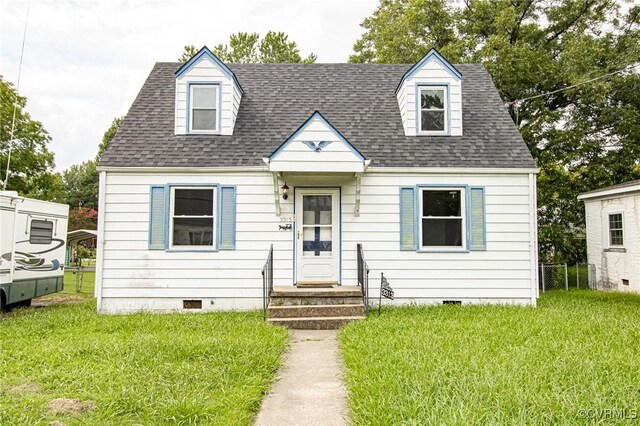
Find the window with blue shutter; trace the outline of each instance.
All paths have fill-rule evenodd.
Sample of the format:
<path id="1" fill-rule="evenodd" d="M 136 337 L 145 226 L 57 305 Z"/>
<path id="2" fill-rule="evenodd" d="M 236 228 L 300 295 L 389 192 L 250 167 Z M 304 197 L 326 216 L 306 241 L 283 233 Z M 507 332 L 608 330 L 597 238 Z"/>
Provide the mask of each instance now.
<path id="1" fill-rule="evenodd" d="M 166 191 L 165 186 L 152 186 L 150 189 L 149 216 L 149 239 L 148 241 L 150 250 L 160 250 L 166 248 L 166 240 L 165 235 L 166 225 Z"/>
<path id="2" fill-rule="evenodd" d="M 218 249 L 234 250 L 236 243 L 236 188 L 232 186 L 221 186 L 219 190 L 220 191 L 219 202 L 219 240 Z"/>
<path id="3" fill-rule="evenodd" d="M 471 187 L 469 197 L 469 220 L 470 250 L 486 250 L 486 237 L 485 200 L 484 187 Z"/>
<path id="4" fill-rule="evenodd" d="M 415 236 L 416 232 L 415 213 L 415 187 L 402 187 L 400 190 L 400 250 L 416 250 L 416 245 Z"/>

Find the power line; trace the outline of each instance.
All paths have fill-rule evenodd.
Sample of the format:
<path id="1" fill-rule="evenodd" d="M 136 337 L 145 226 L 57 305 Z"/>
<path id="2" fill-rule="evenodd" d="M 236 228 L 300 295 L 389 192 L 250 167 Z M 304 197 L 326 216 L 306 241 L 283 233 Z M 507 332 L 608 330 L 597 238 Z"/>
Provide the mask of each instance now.
<path id="1" fill-rule="evenodd" d="M 619 74 L 628 70 L 636 67 L 640 62 L 636 62 L 636 63 L 628 65 L 621 69 L 587 80 L 583 82 L 577 83 L 566 87 L 541 94 L 536 95 L 524 98 L 511 101 L 506 104 L 509 106 L 513 105 L 516 103 L 543 97 L 557 93 L 574 88 L 600 80 L 606 78 Z"/>
<path id="2" fill-rule="evenodd" d="M 25 23 L 21 51 L 18 74 L 15 93 L 14 105 L 10 136 L 6 170 L 5 179 L 3 183 L 3 190 L 6 190 L 8 184 L 8 180 L 10 171 L 10 164 L 13 146 L 15 126 L 19 92 L 21 72 L 23 61 L 24 52 L 26 37 L 28 20 L 29 12 L 29 7 L 28 5 L 26 14 Z"/>

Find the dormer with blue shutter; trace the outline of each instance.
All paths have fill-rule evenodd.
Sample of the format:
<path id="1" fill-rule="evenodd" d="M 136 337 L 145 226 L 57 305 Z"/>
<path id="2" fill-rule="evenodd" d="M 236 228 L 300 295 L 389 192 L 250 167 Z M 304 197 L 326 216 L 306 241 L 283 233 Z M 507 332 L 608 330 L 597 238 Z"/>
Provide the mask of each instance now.
<path id="1" fill-rule="evenodd" d="M 405 134 L 407 136 L 461 136 L 463 132 L 462 123 L 462 74 L 452 65 L 436 50 L 432 49 L 419 61 L 404 74 L 396 90 L 396 94 Z"/>
<path id="2" fill-rule="evenodd" d="M 233 135 L 234 128 L 240 103 L 244 92 L 233 71 L 218 58 L 205 46 L 194 56 L 176 71 L 176 88 L 175 131 L 176 135 Z"/>

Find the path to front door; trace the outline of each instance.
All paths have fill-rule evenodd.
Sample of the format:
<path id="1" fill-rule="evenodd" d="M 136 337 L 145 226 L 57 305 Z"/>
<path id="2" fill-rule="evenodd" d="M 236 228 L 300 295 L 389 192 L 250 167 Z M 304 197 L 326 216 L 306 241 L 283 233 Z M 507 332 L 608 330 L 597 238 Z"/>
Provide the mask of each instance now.
<path id="1" fill-rule="evenodd" d="M 278 375 L 278 379 L 263 402 L 255 423 L 256 426 L 331 425 L 343 426 L 348 424 L 346 389 L 342 377 L 342 365 L 337 343 L 337 330 L 293 330 L 291 344 Z"/>

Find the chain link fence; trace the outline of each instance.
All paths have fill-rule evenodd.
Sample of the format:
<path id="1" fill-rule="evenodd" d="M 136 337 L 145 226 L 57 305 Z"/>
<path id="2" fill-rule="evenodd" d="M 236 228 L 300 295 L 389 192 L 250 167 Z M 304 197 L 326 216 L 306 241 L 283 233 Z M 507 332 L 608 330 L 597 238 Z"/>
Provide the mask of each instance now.
<path id="1" fill-rule="evenodd" d="M 564 264 L 562 265 L 558 264 L 540 263 L 539 268 L 539 283 L 541 291 L 556 290 L 568 290 L 568 265 Z"/>
<path id="2" fill-rule="evenodd" d="M 604 289 L 596 280 L 596 270 L 594 264 L 580 263 L 574 265 L 562 264 L 540 263 L 538 272 L 539 274 L 539 286 L 541 291 L 558 290 L 563 290 L 567 291 L 571 288 L 586 289 Z"/>

